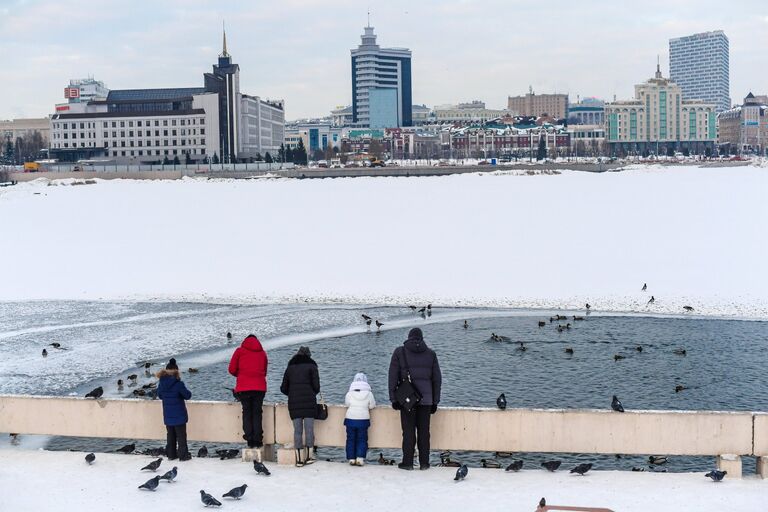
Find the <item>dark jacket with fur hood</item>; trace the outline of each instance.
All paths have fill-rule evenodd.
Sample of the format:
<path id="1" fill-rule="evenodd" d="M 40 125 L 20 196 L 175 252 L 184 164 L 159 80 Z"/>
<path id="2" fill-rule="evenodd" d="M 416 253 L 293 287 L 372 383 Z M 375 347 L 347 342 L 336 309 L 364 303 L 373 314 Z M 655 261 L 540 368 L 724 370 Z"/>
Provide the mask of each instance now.
<path id="1" fill-rule="evenodd" d="M 162 369 L 157 375 L 159 382 L 157 389 L 157 397 L 162 400 L 164 423 L 167 426 L 178 426 L 188 423 L 188 416 L 185 404 L 185 400 L 191 399 L 191 393 L 186 387 L 181 379 L 179 370 Z"/>
<path id="2" fill-rule="evenodd" d="M 280 390 L 283 394 L 288 396 L 288 408 L 291 419 L 302 418 L 314 418 L 316 414 L 316 396 L 320 391 L 319 371 L 316 362 L 309 356 L 297 353 L 289 362 L 285 372 Z"/>

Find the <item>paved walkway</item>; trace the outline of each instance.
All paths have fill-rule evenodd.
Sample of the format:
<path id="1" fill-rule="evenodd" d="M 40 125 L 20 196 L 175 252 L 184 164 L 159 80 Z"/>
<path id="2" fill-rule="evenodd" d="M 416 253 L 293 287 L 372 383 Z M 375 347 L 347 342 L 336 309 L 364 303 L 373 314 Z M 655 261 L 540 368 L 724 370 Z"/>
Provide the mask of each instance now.
<path id="1" fill-rule="evenodd" d="M 454 468 L 442 468 L 409 472 L 374 464 L 361 468 L 335 463 L 320 462 L 304 468 L 280 467 L 271 463 L 272 477 L 257 476 L 250 465 L 237 460 L 195 459 L 184 463 L 164 461 L 157 474 L 161 474 L 176 464 L 180 471 L 174 484 L 162 483 L 156 492 L 141 491 L 136 488 L 155 474 L 138 470 L 154 458 L 146 456 L 97 453 L 94 465 L 89 467 L 84 460 L 85 453 L 33 451 L 3 448 L 0 452 L 0 510 L 19 512 L 49 510 L 82 512 L 86 510 L 119 511 L 155 510 L 169 512 L 203 509 L 199 492 L 201 488 L 221 499 L 225 509 L 262 512 L 277 511 L 346 511 L 365 512 L 413 510 L 424 511 L 534 511 L 541 497 L 546 497 L 548 504 L 608 508 L 617 512 L 678 511 L 714 512 L 764 510 L 768 499 L 768 482 L 752 477 L 715 484 L 701 474 L 660 474 L 605 471 L 592 471 L 582 478 L 563 471 L 548 473 L 538 469 L 506 474 L 503 470 L 471 469 L 466 481 L 453 482 Z M 222 500 L 221 495 L 230 489 L 246 483 L 248 488 L 242 501 Z"/>

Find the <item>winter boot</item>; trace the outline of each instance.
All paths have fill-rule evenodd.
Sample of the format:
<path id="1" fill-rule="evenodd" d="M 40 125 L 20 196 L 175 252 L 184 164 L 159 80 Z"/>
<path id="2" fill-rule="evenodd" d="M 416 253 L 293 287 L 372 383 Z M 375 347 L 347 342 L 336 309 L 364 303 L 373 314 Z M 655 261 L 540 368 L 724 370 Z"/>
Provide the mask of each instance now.
<path id="1" fill-rule="evenodd" d="M 296 460 L 295 465 L 297 467 L 303 467 L 305 464 L 303 457 L 303 449 L 300 449 L 300 448 L 295 450 L 295 456 Z"/>
<path id="2" fill-rule="evenodd" d="M 316 460 L 315 450 L 314 447 L 310 448 L 311 447 L 305 447 L 304 450 L 305 459 L 304 463 L 307 465 L 312 464 L 317 461 Z"/>
<path id="3" fill-rule="evenodd" d="M 365 460 L 363 457 L 360 457 L 356 458 L 355 464 L 358 466 L 364 466 L 365 462 Z"/>
<path id="4" fill-rule="evenodd" d="M 246 448 L 248 449 L 243 449 L 241 450 L 242 458 L 242 462 L 252 462 L 256 460 L 256 449 L 252 448 Z"/>
<path id="5" fill-rule="evenodd" d="M 351 466 L 355 466 L 356 464 L 356 459 L 349 459 L 348 461 Z"/>
<path id="6" fill-rule="evenodd" d="M 254 460 L 259 463 L 263 463 L 263 447 L 258 447 L 254 449 Z"/>

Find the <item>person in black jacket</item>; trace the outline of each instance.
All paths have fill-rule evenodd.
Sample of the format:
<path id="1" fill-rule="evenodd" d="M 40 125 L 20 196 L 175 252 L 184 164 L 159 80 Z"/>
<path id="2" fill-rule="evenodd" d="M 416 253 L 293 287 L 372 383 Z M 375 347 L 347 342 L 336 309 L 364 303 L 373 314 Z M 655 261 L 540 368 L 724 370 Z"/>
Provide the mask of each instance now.
<path id="1" fill-rule="evenodd" d="M 288 396 L 288 409 L 294 428 L 294 445 L 296 457 L 296 466 L 300 467 L 315 462 L 314 443 L 314 421 L 317 411 L 316 395 L 320 392 L 319 370 L 316 363 L 311 357 L 309 347 L 300 347 L 296 355 L 290 360 L 286 369 L 280 389 L 283 394 Z"/>
<path id="2" fill-rule="evenodd" d="M 401 347 L 396 348 L 392 357 L 389 370 L 389 394 L 393 409 L 400 410 L 403 435 L 402 449 L 403 453 L 402 463 L 397 466 L 401 469 L 413 470 L 414 451 L 418 439 L 418 448 L 420 469 L 424 470 L 429 469 L 430 435 L 430 415 L 437 411 L 441 393 L 442 375 L 436 354 L 424 342 L 421 329 L 415 328 L 410 330 L 408 338 Z M 395 391 L 399 383 L 407 377 L 409 371 L 414 387 L 422 394 L 422 401 L 410 411 L 404 410 L 395 398 Z"/>

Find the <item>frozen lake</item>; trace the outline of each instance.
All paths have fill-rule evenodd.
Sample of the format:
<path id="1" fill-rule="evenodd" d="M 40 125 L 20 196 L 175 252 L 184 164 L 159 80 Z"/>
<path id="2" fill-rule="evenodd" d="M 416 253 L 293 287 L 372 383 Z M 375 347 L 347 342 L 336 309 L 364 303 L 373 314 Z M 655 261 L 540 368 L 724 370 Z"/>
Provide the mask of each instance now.
<path id="1" fill-rule="evenodd" d="M 424 318 L 405 307 L 291 304 L 287 305 L 248 305 L 157 302 L 61 302 L 0 303 L 0 393 L 81 394 L 103 384 L 106 396 L 130 396 L 131 387 L 119 393 L 115 381 L 132 373 L 140 373 L 139 385 L 151 380 L 138 371 L 137 362 L 147 360 L 164 364 L 170 356 L 176 357 L 195 399 L 230 400 L 233 381 L 225 369 L 231 353 L 244 336 L 253 331 L 262 340 L 270 358 L 267 401 L 285 401 L 278 389 L 286 363 L 301 343 L 310 346 L 320 369 L 321 383 L 326 400 L 340 403 L 355 371 L 367 372 L 378 401 L 387 403 L 386 375 L 392 350 L 404 341 L 410 327 L 421 326 L 428 344 L 437 351 L 444 376 L 443 405 L 493 407 L 498 394 L 505 391 L 510 407 L 565 408 L 608 408 L 612 394 L 617 394 L 628 409 L 768 410 L 768 398 L 763 376 L 768 360 L 768 323 L 761 321 L 728 320 L 712 318 L 620 316 L 599 313 L 445 308 L 435 307 L 433 315 Z M 680 458 L 670 461 L 670 470 L 704 469 L 713 463 L 707 458 Z M 629 469 L 631 465 L 642 465 L 643 458 L 589 457 L 601 461 L 601 467 Z M 572 328 L 560 333 L 548 318 L 556 313 L 569 315 Z M 385 323 L 380 333 L 366 328 L 360 316 L 363 312 Z M 50 443 L 50 448 L 83 448 L 85 441 L 58 439 Z M 56 341 L 67 350 L 48 349 L 49 357 L 41 357 L 42 348 Z M 491 332 L 508 337 L 509 342 L 490 342 Z M 98 441 L 108 447 L 122 441 Z M 226 340 L 226 331 L 233 332 L 233 343 Z M 198 368 L 200 373 L 188 374 L 188 367 Z M 584 321 L 574 321 L 572 315 L 584 316 Z M 538 328 L 538 320 L 546 320 L 546 326 Z M 685 348 L 686 356 L 673 353 Z M 676 393 L 675 386 L 688 388 Z"/>

